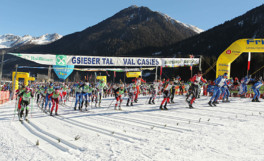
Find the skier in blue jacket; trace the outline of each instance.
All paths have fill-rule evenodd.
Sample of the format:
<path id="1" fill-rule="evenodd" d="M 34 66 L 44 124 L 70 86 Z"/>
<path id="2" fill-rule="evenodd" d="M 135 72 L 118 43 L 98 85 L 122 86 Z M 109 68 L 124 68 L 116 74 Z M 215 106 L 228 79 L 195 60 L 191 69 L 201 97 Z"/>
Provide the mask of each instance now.
<path id="1" fill-rule="evenodd" d="M 257 80 L 252 87 L 252 91 L 253 90 L 255 94 L 253 98 L 252 102 L 260 102 L 259 99 L 260 95 L 260 91 L 259 90 L 262 85 L 263 85 L 263 81 L 261 75 Z"/>
<path id="2" fill-rule="evenodd" d="M 46 92 L 45 107 L 45 111 L 47 111 L 46 109 L 48 104 L 49 104 L 49 110 L 47 110 L 50 112 L 52 100 L 53 99 L 47 97 L 52 93 L 53 93 L 54 89 L 53 87 L 53 83 L 50 83 L 48 89 L 47 87 Z"/>
<path id="3" fill-rule="evenodd" d="M 230 79 L 226 81 L 227 85 L 224 85 L 221 89 L 222 94 L 223 96 L 222 101 L 225 102 L 230 102 L 229 99 L 230 92 L 229 89 L 232 85 L 233 84 L 233 80 L 231 79 Z"/>
<path id="4" fill-rule="evenodd" d="M 251 75 L 247 76 L 249 77 L 245 76 L 241 81 L 240 90 L 240 96 L 241 98 L 245 98 L 245 96 L 248 90 L 247 91 L 247 86 L 250 81 L 254 81 L 255 80 L 251 78 Z"/>
<path id="5" fill-rule="evenodd" d="M 75 111 L 77 107 L 78 102 L 79 104 L 79 110 L 81 110 L 82 101 L 82 97 L 83 95 L 82 94 L 84 86 L 84 85 L 81 81 L 78 86 L 75 88 L 75 93 L 76 97 L 74 109 Z"/>
<path id="6" fill-rule="evenodd" d="M 226 83 L 227 77 L 227 73 L 226 73 L 222 76 L 220 76 L 214 81 L 215 85 L 213 91 L 213 95 L 210 100 L 208 104 L 211 106 L 213 106 L 211 105 L 217 106 L 215 105 L 219 103 L 217 101 L 221 94 L 221 87 L 226 86 L 227 86 L 227 81 Z"/>

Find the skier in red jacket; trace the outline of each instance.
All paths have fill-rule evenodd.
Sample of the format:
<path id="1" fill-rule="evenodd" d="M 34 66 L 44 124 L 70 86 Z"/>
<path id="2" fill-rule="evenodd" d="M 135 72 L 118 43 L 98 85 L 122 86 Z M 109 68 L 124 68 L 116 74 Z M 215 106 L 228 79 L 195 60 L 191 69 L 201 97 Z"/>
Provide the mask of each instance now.
<path id="1" fill-rule="evenodd" d="M 56 106 L 55 115 L 59 115 L 57 113 L 58 111 L 59 97 L 60 96 L 62 100 L 63 95 L 62 97 L 62 95 L 57 88 L 56 90 L 55 88 L 55 91 L 51 93 L 48 97 L 49 100 L 51 97 L 52 101 L 52 107 L 50 113 L 51 117 L 52 115 L 53 110 L 55 106 L 56 103 Z"/>
<path id="2" fill-rule="evenodd" d="M 137 91 L 136 94 L 134 102 L 137 103 L 138 99 L 138 96 L 140 92 L 140 88 L 141 82 L 146 83 L 146 81 L 144 81 L 141 77 L 140 75 L 139 77 L 133 80 L 135 83 Z"/>
<path id="3" fill-rule="evenodd" d="M 202 73 L 203 72 L 199 71 L 198 74 L 194 75 L 190 80 L 192 83 L 190 88 L 189 89 L 187 96 L 186 101 L 189 105 L 189 108 L 193 108 L 192 103 L 193 105 L 194 100 L 197 98 L 198 94 L 199 83 L 203 83 L 202 82 L 206 83 L 206 81 L 204 78 L 203 80 Z"/>

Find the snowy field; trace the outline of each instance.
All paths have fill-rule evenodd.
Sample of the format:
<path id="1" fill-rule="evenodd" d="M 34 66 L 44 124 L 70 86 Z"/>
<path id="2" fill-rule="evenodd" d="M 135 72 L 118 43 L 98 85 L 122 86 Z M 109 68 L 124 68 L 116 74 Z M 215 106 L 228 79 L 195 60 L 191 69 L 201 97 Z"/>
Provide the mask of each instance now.
<path id="1" fill-rule="evenodd" d="M 18 120 L 17 115 L 13 121 L 14 111 L 14 102 L 10 102 L 0 106 L 0 161 L 15 160 L 64 160 L 68 161 L 83 160 L 116 160 L 120 161 L 139 160 L 151 160 L 164 161 L 173 160 L 216 161 L 220 160 L 233 161 L 237 161 L 264 160 L 264 101 L 260 103 L 251 103 L 249 99 L 231 98 L 231 103 L 222 103 L 215 107 L 209 107 L 208 102 L 209 97 L 203 97 L 194 104 L 195 109 L 187 109 L 183 96 L 176 96 L 174 104 L 168 104 L 169 111 L 162 111 L 158 110 L 161 99 L 154 105 L 145 104 L 147 98 L 141 96 L 138 103 L 131 107 L 125 107 L 126 100 L 123 101 L 123 111 L 115 111 L 112 107 L 108 107 L 113 98 L 103 99 L 101 108 L 92 109 L 88 112 L 72 111 L 72 102 L 68 102 L 68 106 L 59 106 L 59 112 L 60 116 L 52 117 L 44 113 L 34 104 L 33 112 L 29 115 L 30 123 L 24 122 L 22 125 Z M 39 146 L 35 145 L 39 140 Z"/>

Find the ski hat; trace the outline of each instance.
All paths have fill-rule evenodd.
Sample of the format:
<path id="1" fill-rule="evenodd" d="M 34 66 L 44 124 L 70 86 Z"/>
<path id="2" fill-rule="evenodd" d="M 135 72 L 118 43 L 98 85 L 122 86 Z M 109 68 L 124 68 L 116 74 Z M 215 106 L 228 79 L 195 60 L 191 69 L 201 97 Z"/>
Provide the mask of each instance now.
<path id="1" fill-rule="evenodd" d="M 120 88 L 123 87 L 124 89 L 124 84 L 120 84 Z"/>
<path id="2" fill-rule="evenodd" d="M 56 88 L 55 91 L 56 94 L 59 94 L 59 88 Z"/>
<path id="3" fill-rule="evenodd" d="M 229 75 L 226 73 L 225 72 L 223 76 L 226 77 Z"/>
<path id="4" fill-rule="evenodd" d="M 30 88 L 28 87 L 26 87 L 26 92 L 30 92 Z"/>

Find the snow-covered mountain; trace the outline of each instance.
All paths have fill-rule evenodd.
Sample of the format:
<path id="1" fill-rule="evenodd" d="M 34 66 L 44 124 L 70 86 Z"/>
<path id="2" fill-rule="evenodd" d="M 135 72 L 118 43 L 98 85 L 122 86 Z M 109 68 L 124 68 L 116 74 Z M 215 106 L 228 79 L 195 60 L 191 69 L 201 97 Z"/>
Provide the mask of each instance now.
<path id="1" fill-rule="evenodd" d="M 160 12 L 157 12 L 164 17 L 167 21 L 172 23 L 174 25 L 181 25 L 182 27 L 189 28 L 189 29 L 194 31 L 195 32 L 199 34 L 200 33 L 205 31 L 195 26 L 188 24 L 186 24 L 177 20 L 176 20 L 165 14 Z"/>
<path id="2" fill-rule="evenodd" d="M 28 35 L 26 35 L 22 37 L 11 34 L 0 35 L 0 49 L 7 48 L 15 48 L 20 47 L 22 46 L 31 44 L 42 45 L 48 44 L 57 40 L 63 37 L 60 35 L 56 33 L 53 34 L 46 34 L 39 37 L 35 37 Z"/>

